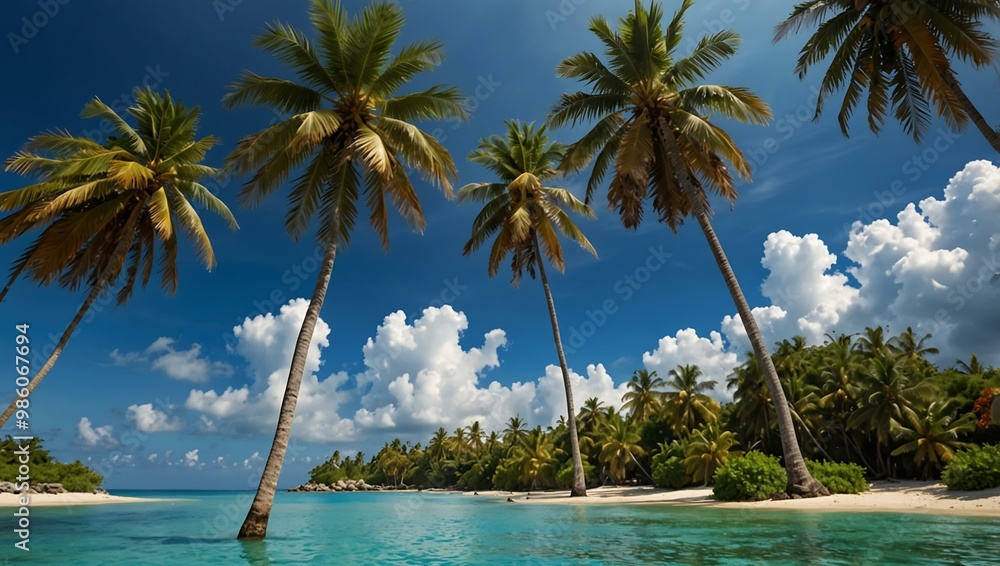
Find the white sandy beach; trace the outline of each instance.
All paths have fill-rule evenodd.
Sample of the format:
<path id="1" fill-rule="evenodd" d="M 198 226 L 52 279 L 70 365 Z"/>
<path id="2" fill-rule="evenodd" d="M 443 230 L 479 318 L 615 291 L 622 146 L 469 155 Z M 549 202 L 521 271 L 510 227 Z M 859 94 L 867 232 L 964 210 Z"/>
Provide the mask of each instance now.
<path id="1" fill-rule="evenodd" d="M 932 482 L 896 481 L 873 483 L 868 492 L 856 495 L 833 495 L 828 497 L 779 501 L 745 502 L 720 502 L 711 498 L 712 488 L 695 487 L 678 490 L 669 490 L 650 487 L 605 487 L 590 489 L 586 498 L 570 498 L 567 491 L 535 492 L 530 493 L 489 491 L 479 492 L 479 496 L 503 498 L 511 497 L 516 503 L 541 504 L 652 504 L 681 505 L 726 508 L 779 509 L 809 511 L 888 512 L 992 516 L 1000 516 L 1000 488 L 973 492 L 949 491 L 943 484 Z"/>
<path id="2" fill-rule="evenodd" d="M 61 494 L 30 494 L 30 507 L 57 506 L 96 505 L 113 504 L 160 502 L 169 500 L 160 499 L 113 496 L 111 495 L 86 493 L 65 493 Z M 22 495 L 8 493 L 0 493 L 0 508 L 11 507 L 21 507 L 19 499 Z"/>

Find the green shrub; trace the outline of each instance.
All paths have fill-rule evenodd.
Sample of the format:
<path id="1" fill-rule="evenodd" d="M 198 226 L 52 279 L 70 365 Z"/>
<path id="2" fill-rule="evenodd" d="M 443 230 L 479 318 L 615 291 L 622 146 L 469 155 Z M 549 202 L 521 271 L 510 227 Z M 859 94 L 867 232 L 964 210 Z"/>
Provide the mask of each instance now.
<path id="1" fill-rule="evenodd" d="M 868 490 L 868 484 L 864 476 L 864 469 L 859 465 L 851 463 L 823 462 L 807 460 L 805 465 L 812 476 L 826 487 L 831 494 L 858 494 Z"/>
<path id="2" fill-rule="evenodd" d="M 986 445 L 979 448 L 974 448 L 957 453 L 953 459 L 945 467 L 942 476 L 942 481 L 947 485 L 948 489 L 968 491 L 1000 487 L 1000 445 Z"/>
<path id="3" fill-rule="evenodd" d="M 686 487 L 692 483 L 692 478 L 686 471 L 684 461 L 687 443 L 681 443 L 676 440 L 669 444 L 664 443 L 660 444 L 661 451 L 652 459 L 652 474 L 654 482 L 657 487 L 679 489 Z"/>
<path id="4" fill-rule="evenodd" d="M 777 457 L 766 455 L 760 452 L 750 452 L 743 456 L 731 459 L 720 467 L 714 476 L 715 484 L 713 492 L 716 499 L 727 501 L 756 501 L 768 499 L 775 494 L 786 490 L 787 476 Z"/>

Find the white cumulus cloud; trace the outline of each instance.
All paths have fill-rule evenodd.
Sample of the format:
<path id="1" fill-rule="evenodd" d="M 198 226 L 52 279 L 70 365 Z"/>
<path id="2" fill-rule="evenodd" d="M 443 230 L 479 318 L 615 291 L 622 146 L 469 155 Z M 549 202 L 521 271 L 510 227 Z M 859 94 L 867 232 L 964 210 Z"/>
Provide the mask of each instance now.
<path id="1" fill-rule="evenodd" d="M 78 444 L 86 448 L 105 449 L 109 449 L 117 447 L 120 444 L 113 434 L 113 427 L 109 425 L 94 427 L 88 417 L 82 417 L 78 423 L 76 440 Z"/>
<path id="2" fill-rule="evenodd" d="M 126 417 L 132 420 L 135 426 L 139 431 L 148 433 L 179 431 L 182 427 L 182 423 L 177 417 L 171 418 L 164 412 L 157 409 L 153 408 L 152 404 L 130 405 L 126 412 Z"/>

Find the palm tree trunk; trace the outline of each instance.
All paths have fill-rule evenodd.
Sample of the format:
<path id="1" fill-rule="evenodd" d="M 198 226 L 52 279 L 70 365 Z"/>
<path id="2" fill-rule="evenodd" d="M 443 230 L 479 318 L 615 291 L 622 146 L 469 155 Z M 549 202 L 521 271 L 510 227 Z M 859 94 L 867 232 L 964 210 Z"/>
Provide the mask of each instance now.
<path id="1" fill-rule="evenodd" d="M 586 496 L 586 480 L 581 456 L 572 388 L 562 342 L 554 303 L 536 236 L 532 235 L 536 261 L 545 294 L 556 348 L 563 378 L 567 402 L 567 408 L 568 414 L 567 423 L 569 431 L 573 469 L 573 482 L 570 497 Z"/>
<path id="2" fill-rule="evenodd" d="M 946 79 L 952 92 L 958 99 L 966 112 L 984 137 L 996 151 L 1000 152 L 1000 133 L 990 125 L 963 91 L 957 79 L 952 75 L 948 75 Z"/>
<path id="3" fill-rule="evenodd" d="M 8 282 L 2 291 L 0 291 L 0 302 L 2 302 L 12 286 L 27 266 L 29 262 L 25 261 L 21 266 L 19 266 L 15 272 L 11 274 L 11 276 Z"/>
<path id="4" fill-rule="evenodd" d="M 775 368 L 754 317 L 709 219 L 705 194 L 690 175 L 682 159 L 672 132 L 666 124 L 664 119 L 660 117 L 659 132 L 665 143 L 680 185 L 692 207 L 692 211 L 703 231 L 734 302 L 769 387 L 776 414 L 788 480 L 786 491 L 789 496 L 812 497 L 829 495 L 827 489 L 809 473 L 799 448 L 788 404 Z"/>
<path id="5" fill-rule="evenodd" d="M 118 258 L 126 253 L 133 240 L 127 236 L 133 229 L 144 206 L 136 204 L 126 224 L 121 237 L 99 278 L 91 288 L 90 292 L 72 320 L 65 330 L 49 357 L 29 383 L 27 387 L 29 393 L 35 390 L 51 370 L 88 310 L 105 289 L 118 262 Z M 14 399 L 0 417 L 0 428 L 4 425 L 15 412 L 18 399 Z M 12 284 L 16 275 L 10 281 Z"/>
<path id="6" fill-rule="evenodd" d="M 269 517 L 273 503 L 284 458 L 289 443 L 296 405 L 305 368 L 308 351 L 331 278 L 337 248 L 336 243 L 331 241 L 328 245 L 323 259 L 313 295 L 298 335 L 279 415 L 274 439 L 254 500 L 238 534 L 238 539 L 263 539 L 266 535 Z"/>

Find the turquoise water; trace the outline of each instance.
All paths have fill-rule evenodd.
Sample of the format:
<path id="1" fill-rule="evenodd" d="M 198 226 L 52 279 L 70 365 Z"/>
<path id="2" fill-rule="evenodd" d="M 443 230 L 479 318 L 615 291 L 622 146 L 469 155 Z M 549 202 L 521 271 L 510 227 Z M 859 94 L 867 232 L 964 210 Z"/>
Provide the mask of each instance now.
<path id="1" fill-rule="evenodd" d="M 997 564 L 1000 560 L 1000 519 L 896 514 L 817 513 L 654 506 L 580 506 L 511 504 L 479 497 L 450 494 L 358 493 L 280 493 L 273 511 L 267 541 L 242 544 L 234 539 L 253 494 L 249 492 L 147 492 L 117 492 L 121 495 L 174 499 L 164 503 L 31 509 L 31 554 L 14 549 L 13 517 L 4 520 L 4 540 L 0 557 L 10 564 L 97 565 L 209 564 L 213 566 L 311 564 L 654 564 Z"/>

